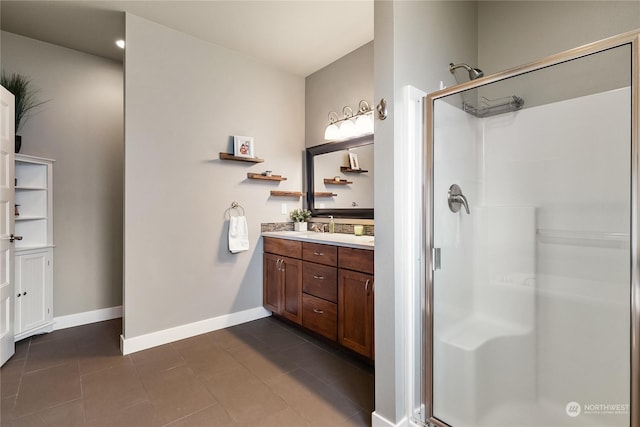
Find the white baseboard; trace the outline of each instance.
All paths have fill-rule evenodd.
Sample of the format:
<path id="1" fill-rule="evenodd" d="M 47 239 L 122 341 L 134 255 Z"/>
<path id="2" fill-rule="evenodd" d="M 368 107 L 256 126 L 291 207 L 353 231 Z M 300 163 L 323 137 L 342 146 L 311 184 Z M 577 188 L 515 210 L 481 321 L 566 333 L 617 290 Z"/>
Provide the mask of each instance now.
<path id="1" fill-rule="evenodd" d="M 406 417 L 396 424 L 393 423 L 380 415 L 374 411 L 372 414 L 372 427 L 405 427 L 409 426 L 408 422 Z"/>
<path id="2" fill-rule="evenodd" d="M 122 317 L 122 306 L 116 306 L 118 307 L 113 307 L 85 312 L 62 316 L 56 317 L 54 319 L 55 323 L 54 330 L 64 329 L 83 325 L 103 321 L 114 319 Z"/>
<path id="3" fill-rule="evenodd" d="M 261 307 L 251 309 L 247 310 L 204 320 L 159 331 L 131 338 L 125 338 L 121 334 L 121 353 L 125 355 L 172 342 L 243 323 L 259 319 L 270 316 L 271 312 Z"/>

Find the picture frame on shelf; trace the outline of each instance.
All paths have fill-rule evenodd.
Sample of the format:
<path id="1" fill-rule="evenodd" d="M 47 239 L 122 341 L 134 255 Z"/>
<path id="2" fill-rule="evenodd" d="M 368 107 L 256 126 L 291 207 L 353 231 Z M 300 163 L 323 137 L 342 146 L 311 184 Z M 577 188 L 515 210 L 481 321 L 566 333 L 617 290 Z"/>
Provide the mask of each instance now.
<path id="1" fill-rule="evenodd" d="M 358 161 L 357 154 L 350 152 L 349 153 L 349 160 L 350 168 L 353 170 L 359 170 L 360 168 Z"/>
<path id="2" fill-rule="evenodd" d="M 234 156 L 240 157 L 251 158 L 255 158 L 254 141 L 253 137 L 243 136 L 234 136 Z"/>

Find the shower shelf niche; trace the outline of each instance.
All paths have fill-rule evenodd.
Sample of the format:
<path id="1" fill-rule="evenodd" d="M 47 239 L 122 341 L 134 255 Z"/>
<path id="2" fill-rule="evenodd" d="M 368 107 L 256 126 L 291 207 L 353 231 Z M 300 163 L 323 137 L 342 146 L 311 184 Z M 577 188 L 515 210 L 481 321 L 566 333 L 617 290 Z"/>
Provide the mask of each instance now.
<path id="1" fill-rule="evenodd" d="M 478 118 L 483 118 L 519 110 L 524 106 L 524 99 L 517 96 L 513 95 L 508 97 L 492 100 L 482 96 L 480 99 L 479 106 L 476 107 L 467 102 L 463 102 L 462 109 Z"/>

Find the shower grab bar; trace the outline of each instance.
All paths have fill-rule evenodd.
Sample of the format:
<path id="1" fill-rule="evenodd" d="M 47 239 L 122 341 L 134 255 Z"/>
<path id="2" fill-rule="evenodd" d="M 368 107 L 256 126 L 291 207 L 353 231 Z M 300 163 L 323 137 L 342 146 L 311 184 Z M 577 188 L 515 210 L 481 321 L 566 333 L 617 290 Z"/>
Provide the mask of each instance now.
<path id="1" fill-rule="evenodd" d="M 625 249 L 629 248 L 630 238 L 629 233 L 609 232 L 587 231 L 562 230 L 554 229 L 537 229 L 536 233 L 540 242 L 544 243 L 575 246 L 612 248 Z"/>
<path id="2" fill-rule="evenodd" d="M 477 108 L 467 102 L 463 102 L 462 110 L 480 118 L 488 117 L 508 112 L 520 110 L 524 106 L 524 102 L 523 98 L 514 95 L 494 100 L 489 99 L 485 97 L 481 97 L 480 104 Z"/>

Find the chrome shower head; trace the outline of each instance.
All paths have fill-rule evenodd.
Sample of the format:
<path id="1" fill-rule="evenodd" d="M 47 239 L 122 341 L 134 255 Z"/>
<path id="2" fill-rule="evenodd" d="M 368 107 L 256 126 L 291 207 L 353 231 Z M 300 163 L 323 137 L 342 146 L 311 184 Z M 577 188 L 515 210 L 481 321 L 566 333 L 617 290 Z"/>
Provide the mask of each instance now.
<path id="1" fill-rule="evenodd" d="M 468 65 L 464 63 L 456 64 L 450 63 L 449 68 L 450 72 L 454 75 L 454 70 L 458 68 L 463 68 L 468 71 L 469 76 L 470 80 L 474 80 L 478 78 L 483 77 L 484 75 L 483 71 L 477 68 L 473 68 Z"/>

